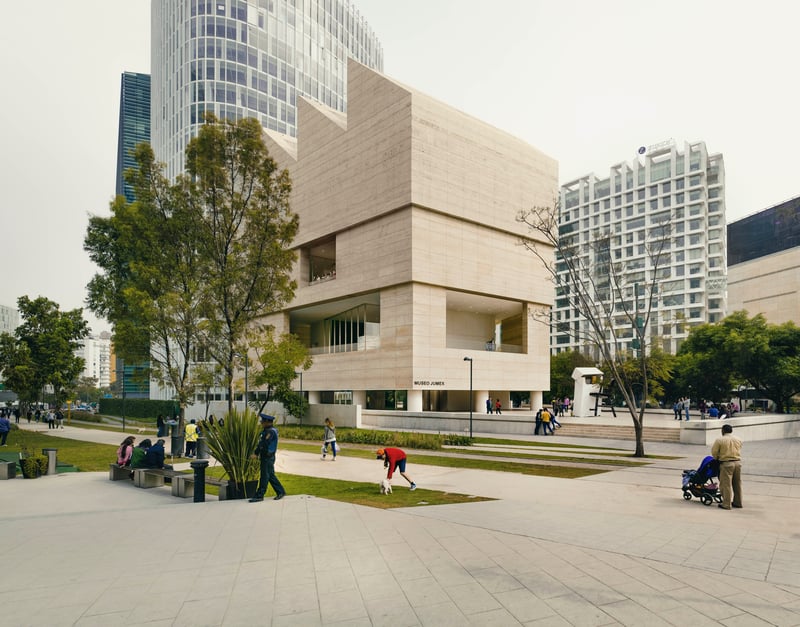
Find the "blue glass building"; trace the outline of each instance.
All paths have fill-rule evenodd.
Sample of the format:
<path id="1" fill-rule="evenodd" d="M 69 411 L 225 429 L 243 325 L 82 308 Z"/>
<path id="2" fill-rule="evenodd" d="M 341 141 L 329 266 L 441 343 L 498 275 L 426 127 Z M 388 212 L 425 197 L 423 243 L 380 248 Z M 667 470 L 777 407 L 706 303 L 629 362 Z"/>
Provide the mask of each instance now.
<path id="1" fill-rule="evenodd" d="M 150 75 L 146 74 L 130 72 L 123 72 L 121 81 L 116 178 L 116 195 L 124 195 L 128 202 L 133 202 L 134 198 L 132 189 L 124 180 L 124 171 L 135 166 L 132 152 L 136 145 L 143 142 L 150 142 L 150 110 L 151 86 Z"/>

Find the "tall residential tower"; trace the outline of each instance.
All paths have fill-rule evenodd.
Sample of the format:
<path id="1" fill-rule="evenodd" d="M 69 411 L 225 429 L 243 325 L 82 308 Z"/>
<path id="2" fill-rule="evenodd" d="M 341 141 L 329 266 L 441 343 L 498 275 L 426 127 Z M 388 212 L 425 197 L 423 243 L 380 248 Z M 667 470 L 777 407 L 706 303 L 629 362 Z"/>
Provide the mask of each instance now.
<path id="1" fill-rule="evenodd" d="M 152 0 L 151 20 L 152 114 L 152 144 L 157 159 L 167 164 L 166 176 L 173 178 L 183 171 L 185 148 L 208 111 L 226 119 L 257 118 L 265 128 L 292 136 L 296 134 L 298 96 L 309 97 L 339 111 L 346 110 L 346 63 L 350 56 L 371 68 L 383 70 L 383 51 L 376 37 L 350 0 Z"/>
<path id="2" fill-rule="evenodd" d="M 133 149 L 141 142 L 150 142 L 150 100 L 151 96 L 150 81 L 150 75 L 132 72 L 123 72 L 121 80 L 119 124 L 118 133 L 118 147 L 116 177 L 116 195 L 124 195 L 129 203 L 134 201 L 133 191 L 124 180 L 124 172 L 136 165 L 132 153 Z"/>
<path id="3" fill-rule="evenodd" d="M 622 271 L 625 286 L 621 295 L 612 289 L 605 290 L 609 298 L 622 299 L 631 305 L 637 296 L 633 291 L 651 283 L 655 270 L 647 250 L 647 242 L 667 224 L 671 232 L 666 258 L 659 268 L 653 299 L 653 313 L 647 333 L 649 346 L 658 346 L 667 352 L 675 353 L 693 325 L 721 320 L 726 313 L 726 250 L 724 164 L 721 154 L 709 154 L 704 142 L 686 143 L 681 150 L 672 140 L 639 150 L 638 159 L 612 166 L 608 177 L 601 179 L 589 174 L 561 186 L 559 231 L 577 236 L 579 246 L 589 249 L 595 239 L 608 237 L 608 247 L 602 254 Z M 596 358 L 593 348 L 581 338 L 587 335 L 587 320 L 569 304 L 567 275 L 562 267 L 552 314 L 551 348 L 554 353 L 572 348 Z M 623 351 L 636 348 L 635 334 L 626 315 L 613 315 L 611 323 L 619 340 L 616 350 Z M 608 276 L 585 277 L 601 287 Z M 615 313 L 623 308 L 611 306 Z"/>

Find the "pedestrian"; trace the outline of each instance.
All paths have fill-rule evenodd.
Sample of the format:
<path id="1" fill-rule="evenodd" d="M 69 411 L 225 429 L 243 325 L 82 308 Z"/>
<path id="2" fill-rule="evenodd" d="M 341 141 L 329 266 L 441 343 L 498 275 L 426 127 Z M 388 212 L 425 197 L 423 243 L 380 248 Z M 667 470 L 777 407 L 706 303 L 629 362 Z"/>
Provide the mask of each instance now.
<path id="1" fill-rule="evenodd" d="M 551 418 L 550 425 L 551 433 L 554 433 L 554 428 L 561 428 L 561 423 L 557 420 L 557 416 L 558 412 L 556 410 L 555 405 L 551 414 Z"/>
<path id="2" fill-rule="evenodd" d="M 191 419 L 190 423 L 186 425 L 185 430 L 186 449 L 185 456 L 187 458 L 194 458 L 196 454 L 196 448 L 198 436 L 198 430 L 195 419 Z"/>
<path id="3" fill-rule="evenodd" d="M 689 396 L 684 399 L 683 405 L 685 416 L 686 421 L 690 421 L 690 408 L 691 402 Z"/>
<path id="4" fill-rule="evenodd" d="M 260 478 L 259 485 L 254 496 L 248 501 L 252 503 L 263 501 L 268 485 L 272 486 L 276 494 L 274 500 L 281 500 L 286 493 L 284 488 L 276 476 L 274 468 L 279 436 L 273 424 L 275 420 L 273 416 L 261 413 L 259 414 L 262 428 L 258 444 L 252 456 L 260 458 Z"/>
<path id="5" fill-rule="evenodd" d="M 376 451 L 376 458 L 384 460 L 384 467 L 388 469 L 387 480 L 391 480 L 394 470 L 397 469 L 400 475 L 409 482 L 411 491 L 416 490 L 417 486 L 409 476 L 405 472 L 407 459 L 406 454 L 403 450 L 396 448 L 381 448 Z"/>
<path id="6" fill-rule="evenodd" d="M 701 416 L 701 420 L 706 420 L 707 406 L 705 399 L 701 399 L 698 404 L 698 409 L 699 411 Z"/>
<path id="7" fill-rule="evenodd" d="M 495 404 L 495 413 L 499 415 L 499 414 L 503 413 L 501 411 L 501 403 L 499 398 L 497 398 Z"/>
<path id="8" fill-rule="evenodd" d="M 681 413 L 682 415 L 682 404 L 680 398 L 674 402 L 673 406 L 674 418 L 676 420 L 682 420 Z"/>
<path id="9" fill-rule="evenodd" d="M 563 403 L 564 408 L 564 412 L 566 413 L 571 411 L 571 402 L 569 397 L 565 397 Z"/>
<path id="10" fill-rule="evenodd" d="M 486 413 L 488 414 L 492 414 L 493 412 L 493 405 L 491 397 L 490 397 L 486 399 Z"/>
<path id="11" fill-rule="evenodd" d="M 545 406 L 542 410 L 541 416 L 543 432 L 543 435 L 547 435 L 548 431 L 552 432 L 552 428 L 550 424 L 551 418 L 551 414 Z"/>
<path id="12" fill-rule="evenodd" d="M 161 437 L 165 436 L 165 421 L 162 413 L 157 416 L 157 437 Z"/>
<path id="13" fill-rule="evenodd" d="M 117 451 L 117 465 L 122 467 L 130 464 L 134 448 L 135 436 L 127 436 L 122 442 Z"/>
<path id="14" fill-rule="evenodd" d="M 534 435 L 539 435 L 539 432 L 542 426 L 542 407 L 537 412 L 535 416 L 535 426 Z"/>
<path id="15" fill-rule="evenodd" d="M 321 459 L 324 461 L 326 457 L 328 446 L 330 445 L 333 457 L 332 458 L 335 462 L 338 451 L 338 445 L 336 441 L 335 426 L 332 420 L 327 416 L 324 421 L 324 439 L 322 447 L 322 455 Z"/>
<path id="16" fill-rule="evenodd" d="M 725 423 L 721 430 L 722 436 L 713 442 L 711 454 L 720 464 L 720 488 L 722 495 L 722 502 L 717 506 L 723 509 L 742 508 L 741 463 L 741 455 L 742 441 L 737 437 L 732 435 L 733 428 L 730 423 Z"/>
<path id="17" fill-rule="evenodd" d="M 59 409 L 60 410 L 56 410 L 55 415 L 56 424 L 55 428 L 59 428 L 64 429 L 64 426 L 63 422 L 64 420 L 64 416 L 63 412 Z"/>
<path id="18" fill-rule="evenodd" d="M 7 447 L 7 440 L 8 434 L 11 428 L 11 424 L 8 418 L 4 412 L 0 418 L 0 446 Z"/>
<path id="19" fill-rule="evenodd" d="M 47 413 L 47 418 L 48 429 L 55 429 L 56 427 L 55 420 L 55 416 L 54 412 L 50 409 Z"/>

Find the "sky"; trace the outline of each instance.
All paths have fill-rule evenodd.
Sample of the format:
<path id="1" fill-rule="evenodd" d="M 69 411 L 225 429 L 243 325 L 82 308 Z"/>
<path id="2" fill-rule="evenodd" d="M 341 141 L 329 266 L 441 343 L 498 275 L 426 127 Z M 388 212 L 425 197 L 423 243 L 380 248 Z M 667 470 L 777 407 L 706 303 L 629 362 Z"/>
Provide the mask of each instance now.
<path id="1" fill-rule="evenodd" d="M 800 194 L 798 147 L 800 143 L 800 54 L 796 46 L 800 4 L 792 0 L 674 0 L 668 3 L 620 0 L 352 0 L 383 44 L 385 75 L 520 138 L 558 160 L 561 185 L 591 172 L 604 179 L 611 165 L 635 159 L 637 148 L 667 141 L 705 141 L 710 152 L 724 155 L 727 216 L 729 223 Z M 97 270 L 82 247 L 90 215 L 107 215 L 114 193 L 121 72 L 150 72 L 150 0 L 44 0 L 11 3 L 4 11 L 4 31 L 0 43 L 0 69 L 5 87 L 0 98 L 0 234 L 0 304 L 15 307 L 19 296 L 45 296 L 65 310 L 85 307 L 86 285 Z M 111 327 L 84 308 L 84 315 L 96 334 Z"/>

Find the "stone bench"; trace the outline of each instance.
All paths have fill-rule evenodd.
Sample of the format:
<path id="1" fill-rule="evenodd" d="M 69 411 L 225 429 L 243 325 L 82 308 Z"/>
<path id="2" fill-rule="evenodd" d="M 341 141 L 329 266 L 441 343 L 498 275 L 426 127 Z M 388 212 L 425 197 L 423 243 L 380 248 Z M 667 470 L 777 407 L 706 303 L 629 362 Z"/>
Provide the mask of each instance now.
<path id="1" fill-rule="evenodd" d="M 173 496 L 184 498 L 192 497 L 194 492 L 195 478 L 193 474 L 183 474 L 173 478 L 171 488 Z M 205 481 L 206 485 L 215 485 L 220 487 L 219 495 L 220 500 L 224 500 L 227 495 L 227 487 L 228 481 L 220 479 L 212 478 L 206 476 Z"/>
<path id="2" fill-rule="evenodd" d="M 163 469 L 145 468 L 133 468 L 134 477 L 133 479 L 135 487 L 144 488 L 151 488 L 164 486 L 166 480 L 169 479 L 170 483 L 174 478 L 186 474 L 179 471 Z"/>
<path id="3" fill-rule="evenodd" d="M 120 466 L 115 463 L 111 463 L 109 467 L 109 480 L 113 481 L 126 480 L 130 479 L 131 468 L 126 466 Z"/>
<path id="4" fill-rule="evenodd" d="M 12 479 L 16 478 L 16 462 L 10 461 L 0 461 L 0 480 L 5 480 Z"/>

